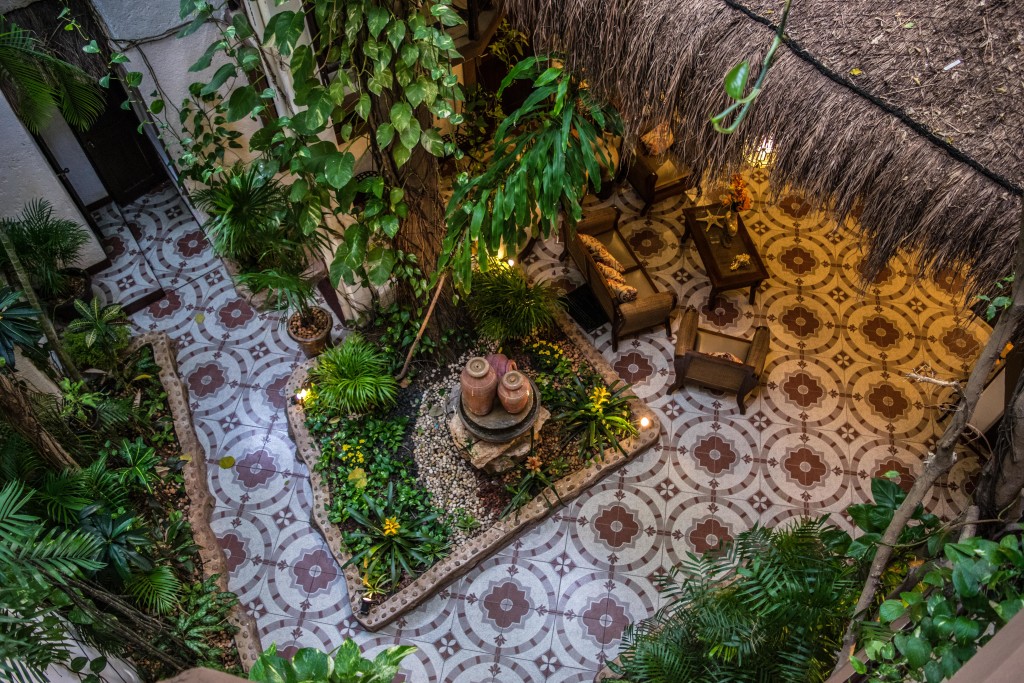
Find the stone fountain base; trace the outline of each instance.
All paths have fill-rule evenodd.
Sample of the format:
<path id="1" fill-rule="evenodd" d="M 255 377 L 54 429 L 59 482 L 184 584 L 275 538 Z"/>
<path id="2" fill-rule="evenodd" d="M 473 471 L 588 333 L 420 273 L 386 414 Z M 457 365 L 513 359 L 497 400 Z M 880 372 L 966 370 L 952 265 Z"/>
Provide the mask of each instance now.
<path id="1" fill-rule="evenodd" d="M 490 474 L 501 474 L 513 468 L 524 460 L 530 451 L 532 441 L 539 440 L 541 429 L 550 417 L 550 411 L 540 406 L 532 429 L 506 442 L 491 442 L 483 440 L 469 432 L 457 410 L 452 412 L 449 421 L 449 429 L 453 439 L 459 447 L 461 455 L 473 466 Z"/>

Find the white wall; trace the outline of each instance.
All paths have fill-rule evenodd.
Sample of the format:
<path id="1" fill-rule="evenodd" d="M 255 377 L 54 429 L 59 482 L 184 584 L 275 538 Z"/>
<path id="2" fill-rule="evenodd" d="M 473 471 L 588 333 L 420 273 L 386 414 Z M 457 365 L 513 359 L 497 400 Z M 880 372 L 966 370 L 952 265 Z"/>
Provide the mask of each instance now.
<path id="1" fill-rule="evenodd" d="M 54 115 L 40 133 L 40 137 L 45 141 L 47 147 L 60 166 L 68 169 L 67 177 L 83 205 L 88 206 L 107 198 L 108 194 L 73 132 L 62 116 Z"/>
<path id="2" fill-rule="evenodd" d="M 87 225 L 86 221 L 61 183 L 31 136 L 17 117 L 6 98 L 0 94 L 0 159 L 4 159 L 4 170 L 0 177 L 0 213 L 5 217 L 16 215 L 28 201 L 37 198 L 45 198 L 52 204 L 56 215 Z M 76 265 L 86 268 L 104 261 L 106 256 L 90 229 L 90 239 L 83 249 L 81 258 Z"/>

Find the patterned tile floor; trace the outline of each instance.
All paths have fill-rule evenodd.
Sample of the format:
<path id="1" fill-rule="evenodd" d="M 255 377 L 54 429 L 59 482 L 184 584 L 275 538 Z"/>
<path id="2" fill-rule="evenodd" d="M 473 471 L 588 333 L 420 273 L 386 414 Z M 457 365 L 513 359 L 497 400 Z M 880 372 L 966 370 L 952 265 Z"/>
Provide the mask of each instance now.
<path id="1" fill-rule="evenodd" d="M 124 209 L 136 226 L 140 247 L 167 296 L 132 317 L 139 330 L 163 330 L 177 340 L 180 369 L 190 389 L 196 428 L 210 462 L 210 483 L 217 500 L 213 524 L 229 559 L 230 584 L 257 619 L 264 645 L 333 647 L 349 635 L 373 652 L 394 643 L 416 644 L 420 650 L 407 660 L 406 681 L 583 682 L 617 651 L 625 623 L 649 615 L 661 604 L 651 577 L 691 551 L 703 551 L 756 523 L 777 524 L 804 514 L 834 513 L 839 524 L 850 526 L 840 513 L 847 505 L 868 498 L 870 476 L 894 469 L 910 482 L 938 431 L 933 388 L 909 383 L 902 374 L 926 363 L 944 377 L 965 375 L 988 332 L 985 325 L 956 313 L 959 284 L 949 278 L 918 283 L 911 266 L 900 259 L 862 292 L 859 280 L 860 251 L 850 234 L 809 210 L 798 195 L 785 196 L 774 206 L 761 201 L 768 180 L 762 171 L 747 173 L 757 202 L 745 219 L 771 273 L 752 306 L 742 292 L 727 293 L 713 310 L 706 307 L 709 285 L 692 244 L 680 244 L 682 198 L 666 201 L 642 219 L 636 197 L 625 189 L 612 200 L 624 209 L 623 230 L 659 285 L 677 291 L 682 304 L 701 307 L 703 324 L 741 335 L 765 323 L 774 337 L 761 387 L 741 417 L 733 398 L 690 386 L 670 396 L 672 343 L 661 328 L 626 341 L 612 354 L 607 326 L 594 331 L 594 343 L 662 418 L 663 443 L 599 484 L 403 619 L 377 633 L 364 632 L 351 617 L 339 569 L 310 523 L 311 495 L 306 467 L 298 461 L 283 418 L 285 380 L 300 358 L 274 315 L 261 314 L 241 300 L 187 209 L 169 187 Z M 930 508 L 946 515 L 960 509 L 978 465 L 965 458 L 931 495 Z M 562 248 L 552 239 L 523 260 L 530 274 L 568 287 L 580 281 L 579 275 L 556 259 Z M 216 466 L 228 454 L 237 460 L 230 470 Z"/>

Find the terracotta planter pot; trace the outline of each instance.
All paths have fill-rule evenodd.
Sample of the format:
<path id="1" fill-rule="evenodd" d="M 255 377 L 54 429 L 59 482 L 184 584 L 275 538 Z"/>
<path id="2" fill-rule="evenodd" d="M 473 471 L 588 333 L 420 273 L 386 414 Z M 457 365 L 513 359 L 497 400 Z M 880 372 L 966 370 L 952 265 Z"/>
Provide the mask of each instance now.
<path id="1" fill-rule="evenodd" d="M 310 358 L 317 356 L 326 348 L 330 341 L 330 334 L 333 322 L 330 312 L 323 308 L 318 307 L 313 310 L 317 322 L 311 328 L 295 329 L 299 324 L 299 314 L 295 313 L 288 319 L 287 328 L 289 337 L 298 343 L 304 354 Z"/>
<path id="2" fill-rule="evenodd" d="M 468 361 L 460 376 L 460 386 L 462 394 L 462 399 L 467 410 L 477 416 L 484 416 L 491 412 L 495 398 L 498 384 L 498 376 L 494 369 L 484 357 L 474 357 Z"/>
<path id="3" fill-rule="evenodd" d="M 507 412 L 514 415 L 523 411 L 529 403 L 532 391 L 530 383 L 523 374 L 515 370 L 510 370 L 503 377 L 497 391 L 498 397 L 502 405 Z"/>

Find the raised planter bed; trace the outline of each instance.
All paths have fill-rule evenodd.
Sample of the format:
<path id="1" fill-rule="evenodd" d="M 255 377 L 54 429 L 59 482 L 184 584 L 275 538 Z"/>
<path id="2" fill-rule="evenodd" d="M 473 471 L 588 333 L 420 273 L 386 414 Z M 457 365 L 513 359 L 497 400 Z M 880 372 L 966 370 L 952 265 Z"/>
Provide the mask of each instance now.
<path id="1" fill-rule="evenodd" d="M 357 569 L 352 566 L 345 567 L 345 578 L 353 615 L 367 629 L 376 630 L 413 609 L 455 579 L 461 576 L 552 513 L 557 507 L 555 496 L 545 490 L 511 516 L 496 522 L 383 601 L 374 605 L 366 615 L 360 613 L 361 580 Z M 625 453 L 612 448 L 586 466 L 558 480 L 555 488 L 562 502 L 567 503 L 609 473 L 650 448 L 659 438 L 660 424 L 655 414 L 638 397 L 630 399 L 630 410 L 637 423 L 645 416 L 650 420 L 649 426 L 639 429 L 638 434 L 620 442 Z M 316 467 L 322 454 L 305 423 L 305 411 L 301 405 L 290 404 L 287 410 L 289 426 L 300 456 L 309 468 L 314 501 L 313 519 L 339 565 L 344 565 L 351 557 L 342 547 L 342 536 L 339 527 L 329 520 L 326 509 L 330 501 L 330 491 Z M 565 314 L 558 314 L 558 324 L 564 334 L 578 347 L 605 382 L 610 384 L 620 379 L 613 369 Z M 286 395 L 294 395 L 307 384 L 308 371 L 317 361 L 312 359 L 294 369 L 286 389 Z"/>
<path id="2" fill-rule="evenodd" d="M 182 454 L 190 457 L 185 462 L 182 472 L 185 490 L 190 500 L 188 515 L 195 543 L 199 546 L 204 578 L 218 575 L 217 584 L 221 591 L 228 591 L 228 573 L 225 555 L 210 525 L 214 502 L 208 486 L 205 454 L 197 439 L 191 418 L 187 388 L 179 374 L 172 343 L 165 333 L 146 333 L 135 338 L 132 343 L 132 350 L 145 346 L 151 347 L 154 360 L 160 369 L 159 379 L 167 397 L 167 403 L 173 417 L 175 432 Z M 238 629 L 234 640 L 242 666 L 247 672 L 263 651 L 254 619 L 241 604 L 236 604 L 228 620 Z"/>

